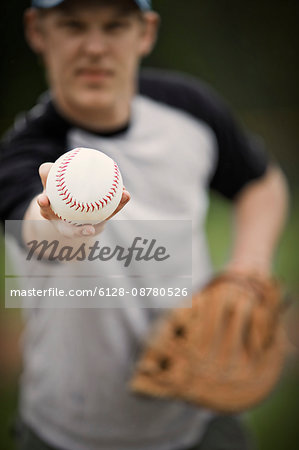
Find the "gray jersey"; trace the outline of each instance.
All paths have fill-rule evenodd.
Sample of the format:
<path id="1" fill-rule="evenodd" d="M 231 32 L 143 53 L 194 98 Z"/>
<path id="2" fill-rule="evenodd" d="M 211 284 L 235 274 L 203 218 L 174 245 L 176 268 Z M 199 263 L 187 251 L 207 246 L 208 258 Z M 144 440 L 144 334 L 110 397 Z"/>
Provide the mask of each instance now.
<path id="1" fill-rule="evenodd" d="M 24 341 L 24 368 L 21 380 L 21 414 L 25 422 L 49 443 L 67 450 L 173 450 L 191 446 L 200 438 L 211 415 L 208 410 L 176 401 L 133 396 L 127 385 L 140 350 L 154 320 L 161 311 L 136 306 L 132 308 L 79 309 L 28 309 L 27 326 Z M 49 147 L 39 144 L 42 161 L 56 159 L 62 152 L 74 147 L 81 146 L 99 149 L 117 161 L 132 199 L 117 216 L 117 220 L 192 220 L 192 237 L 193 243 L 192 260 L 193 290 L 199 289 L 212 273 L 204 230 L 209 188 L 223 186 L 223 193 L 232 198 L 248 180 L 263 175 L 266 165 L 258 161 L 254 164 L 251 157 L 235 156 L 243 161 L 243 182 L 239 173 L 224 186 L 223 179 L 229 160 L 222 155 L 221 148 L 230 147 L 217 127 L 184 108 L 138 95 L 133 101 L 130 125 L 114 135 L 100 135 L 59 122 L 61 118 L 54 117 L 56 137 Z M 6 218 L 18 218 L 27 207 L 29 199 L 39 188 L 38 179 L 34 178 L 17 210 L 8 202 L 4 204 Z M 50 121 L 48 106 L 44 106 L 33 120 L 44 120 L 44 135 L 53 118 L 53 110 Z M 32 173 L 40 163 L 36 157 Z M 27 135 L 23 133 L 23 138 L 17 142 L 26 142 Z M 150 282 L 144 273 L 144 282 Z M 3 162 L 9 159 L 6 153 Z M 231 139 L 233 134 L 226 130 Z M 29 123 L 22 125 L 25 130 Z"/>

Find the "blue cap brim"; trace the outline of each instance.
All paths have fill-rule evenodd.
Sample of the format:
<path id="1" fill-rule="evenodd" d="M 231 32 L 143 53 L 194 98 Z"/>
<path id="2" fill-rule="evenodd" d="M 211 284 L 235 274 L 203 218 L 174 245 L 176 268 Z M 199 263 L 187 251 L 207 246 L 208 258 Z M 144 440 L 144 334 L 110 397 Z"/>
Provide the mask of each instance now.
<path id="1" fill-rule="evenodd" d="M 49 8 L 57 6 L 63 2 L 65 0 L 32 0 L 32 6 L 38 8 Z M 135 2 L 139 7 L 142 10 L 147 10 L 151 9 L 151 0 L 135 0 Z"/>

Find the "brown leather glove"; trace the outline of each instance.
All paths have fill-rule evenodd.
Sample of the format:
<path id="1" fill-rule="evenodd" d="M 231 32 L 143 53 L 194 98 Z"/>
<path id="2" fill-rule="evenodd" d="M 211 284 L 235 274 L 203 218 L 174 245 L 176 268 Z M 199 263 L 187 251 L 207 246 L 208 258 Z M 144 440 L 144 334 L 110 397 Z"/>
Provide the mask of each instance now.
<path id="1" fill-rule="evenodd" d="M 283 365 L 285 351 L 283 330 L 280 321 L 281 309 L 281 297 L 280 288 L 277 282 L 255 276 L 246 276 L 230 272 L 215 277 L 199 294 L 193 297 L 192 308 L 178 308 L 173 310 L 154 327 L 152 335 L 138 363 L 129 387 L 136 393 L 180 399 L 223 412 L 233 412 L 247 409 L 264 399 L 274 387 L 279 378 Z"/>

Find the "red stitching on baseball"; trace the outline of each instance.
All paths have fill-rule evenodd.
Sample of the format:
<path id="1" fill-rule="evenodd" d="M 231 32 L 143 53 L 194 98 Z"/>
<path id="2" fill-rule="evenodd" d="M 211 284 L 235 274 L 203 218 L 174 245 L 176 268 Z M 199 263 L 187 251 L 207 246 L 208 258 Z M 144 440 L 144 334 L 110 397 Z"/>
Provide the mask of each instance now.
<path id="1" fill-rule="evenodd" d="M 88 212 L 91 208 L 93 213 L 95 209 L 99 210 L 109 203 L 116 194 L 117 190 L 120 180 L 120 175 L 118 167 L 114 161 L 114 175 L 111 188 L 109 192 L 104 196 L 96 201 L 84 204 L 76 201 L 71 195 L 66 185 L 65 174 L 69 164 L 72 160 L 80 151 L 80 149 L 76 149 L 70 154 L 65 157 L 61 163 L 57 170 L 56 179 L 56 186 L 59 195 L 63 197 L 61 201 L 65 201 L 67 205 L 73 203 L 70 208 L 76 207 L 75 211 L 81 208 L 81 212 Z M 66 218 L 62 220 L 67 221 Z M 58 217 L 62 219 L 59 215 Z M 71 221 L 70 223 L 75 223 Z M 68 195 L 66 196 L 67 191 Z"/>

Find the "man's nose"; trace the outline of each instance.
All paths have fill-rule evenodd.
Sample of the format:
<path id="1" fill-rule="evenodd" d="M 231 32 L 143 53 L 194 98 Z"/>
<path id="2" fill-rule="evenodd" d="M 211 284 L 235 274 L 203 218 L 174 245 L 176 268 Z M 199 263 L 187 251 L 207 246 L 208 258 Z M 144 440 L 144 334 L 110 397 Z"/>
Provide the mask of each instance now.
<path id="1" fill-rule="evenodd" d="M 106 52 L 108 47 L 108 41 L 107 37 L 101 30 L 97 29 L 93 29 L 88 32 L 85 37 L 84 44 L 84 50 L 90 55 L 96 57 L 96 56 L 100 56 Z"/>

